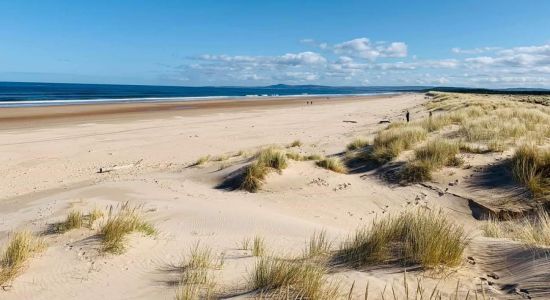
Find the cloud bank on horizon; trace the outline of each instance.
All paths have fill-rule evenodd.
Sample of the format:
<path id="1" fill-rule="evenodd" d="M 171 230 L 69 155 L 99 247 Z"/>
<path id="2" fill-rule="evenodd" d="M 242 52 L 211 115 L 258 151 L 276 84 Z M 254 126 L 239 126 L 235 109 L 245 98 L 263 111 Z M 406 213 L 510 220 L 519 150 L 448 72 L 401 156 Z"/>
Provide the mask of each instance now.
<path id="1" fill-rule="evenodd" d="M 372 41 L 366 37 L 362 37 L 333 44 L 307 39 L 299 41 L 312 49 L 297 53 L 283 53 L 277 56 L 258 56 L 214 54 L 205 54 L 188 58 L 186 63 L 172 67 L 167 78 L 184 84 L 198 82 L 209 84 L 259 85 L 277 83 L 301 84 L 356 85 L 444 85 L 482 87 L 546 87 L 550 86 L 550 44 L 507 48 L 488 46 L 473 49 L 449 48 L 449 57 L 438 59 L 421 58 L 416 53 L 411 53 L 407 44 L 401 41 Z"/>

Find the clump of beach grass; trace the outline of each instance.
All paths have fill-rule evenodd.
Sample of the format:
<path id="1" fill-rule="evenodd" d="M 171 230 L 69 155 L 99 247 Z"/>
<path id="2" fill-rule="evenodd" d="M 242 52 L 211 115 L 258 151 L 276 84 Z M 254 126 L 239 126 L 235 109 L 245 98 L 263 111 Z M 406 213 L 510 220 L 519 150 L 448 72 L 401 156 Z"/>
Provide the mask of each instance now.
<path id="1" fill-rule="evenodd" d="M 101 210 L 97 208 L 94 208 L 88 215 L 88 225 L 90 228 L 92 227 L 94 222 L 104 216 L 104 212 Z"/>
<path id="2" fill-rule="evenodd" d="M 250 192 L 257 192 L 260 188 L 269 170 L 266 166 L 257 162 L 253 162 L 248 166 L 246 168 L 243 176 L 243 180 L 241 183 L 240 188 L 246 190 Z"/>
<path id="3" fill-rule="evenodd" d="M 490 150 L 486 148 L 482 147 L 478 145 L 475 145 L 463 142 L 460 142 L 459 145 L 459 150 L 462 152 L 477 154 L 483 154 L 489 152 L 490 152 Z"/>
<path id="4" fill-rule="evenodd" d="M 178 288 L 176 291 L 176 299 L 180 300 L 203 299 L 212 299 L 214 296 L 214 289 L 216 285 L 215 279 L 211 272 L 212 269 L 218 267 L 216 263 L 216 257 L 210 247 L 204 246 L 202 247 L 198 241 L 191 249 L 189 255 L 180 266 L 183 271 Z"/>
<path id="5" fill-rule="evenodd" d="M 225 161 L 229 159 L 229 156 L 224 154 L 216 156 L 215 157 L 211 159 L 214 161 L 219 162 Z"/>
<path id="6" fill-rule="evenodd" d="M 301 161 L 305 160 L 305 158 L 302 154 L 295 152 L 287 152 L 286 154 L 287 158 L 288 158 L 295 161 Z"/>
<path id="7" fill-rule="evenodd" d="M 194 166 L 200 166 L 206 163 L 211 160 L 211 156 L 210 155 L 206 155 L 197 159 L 193 165 Z"/>
<path id="8" fill-rule="evenodd" d="M 293 142 L 289 144 L 289 146 L 290 148 L 295 147 L 300 147 L 304 144 L 299 140 L 294 140 Z"/>
<path id="9" fill-rule="evenodd" d="M 522 242 L 533 247 L 550 247 L 550 215 L 543 209 L 539 209 L 535 215 L 525 217 L 519 220 L 500 221 L 496 219 L 492 218 L 486 221 L 482 228 L 486 236 L 497 238 L 506 238 Z"/>
<path id="10" fill-rule="evenodd" d="M 432 140 L 425 145 L 415 150 L 415 159 L 407 163 L 401 170 L 399 175 L 401 180 L 412 183 L 417 182 L 423 182 L 432 178 L 431 172 L 444 166 L 460 166 L 463 162 L 457 155 L 459 152 L 459 147 L 458 143 L 450 142 L 443 140 Z"/>
<path id="11" fill-rule="evenodd" d="M 353 151 L 361 149 L 369 145 L 369 141 L 365 139 L 360 138 L 356 138 L 346 146 L 346 149 L 349 151 Z"/>
<path id="12" fill-rule="evenodd" d="M 240 243 L 240 249 L 245 250 L 249 250 L 250 246 L 250 238 L 248 237 L 246 237 L 242 239 Z"/>
<path id="13" fill-rule="evenodd" d="M 265 255 L 266 251 L 266 249 L 265 240 L 260 236 L 255 236 L 253 240 L 252 251 L 252 255 L 255 256 L 261 256 Z"/>
<path id="14" fill-rule="evenodd" d="M 340 159 L 336 157 L 330 157 L 317 161 L 316 165 L 317 164 L 320 167 L 339 173 L 347 173 L 347 169 L 343 162 Z"/>
<path id="15" fill-rule="evenodd" d="M 532 193 L 535 198 L 548 201 L 550 197 L 550 150 L 546 150 L 538 148 L 534 145 L 521 145 L 516 151 L 511 160 L 511 166 L 513 175 L 516 180 L 527 187 Z"/>
<path id="16" fill-rule="evenodd" d="M 328 239 L 326 235 L 326 230 L 323 230 L 314 232 L 309 239 L 304 255 L 306 257 L 315 257 L 323 255 L 329 254 L 331 249 L 331 243 Z"/>
<path id="17" fill-rule="evenodd" d="M 0 258 L 0 287 L 11 281 L 20 274 L 25 266 L 26 261 L 36 253 L 45 248 L 45 243 L 40 239 L 36 237 L 29 231 L 20 231 L 11 234 L 4 250 Z"/>
<path id="18" fill-rule="evenodd" d="M 197 242 L 191 249 L 189 257 L 185 263 L 183 264 L 184 268 L 199 269 L 212 267 L 214 264 L 214 256 L 211 248 L 206 246 L 202 246 Z"/>
<path id="19" fill-rule="evenodd" d="M 419 125 L 423 128 L 428 132 L 433 132 L 441 129 L 446 126 L 450 125 L 453 121 L 451 117 L 446 115 L 442 115 L 435 117 L 425 118 L 419 122 Z"/>
<path id="20" fill-rule="evenodd" d="M 402 182 L 409 183 L 418 183 L 427 181 L 432 179 L 431 168 L 428 164 L 421 161 L 412 161 L 405 164 L 399 173 L 399 178 Z"/>
<path id="21" fill-rule="evenodd" d="M 92 228 L 94 222 L 99 218 L 103 217 L 103 211 L 95 208 L 89 213 L 84 215 L 81 211 L 75 210 L 71 210 L 68 214 L 63 222 L 54 225 L 56 232 L 65 233 L 63 232 L 69 231 L 74 229 L 78 229 L 83 227 Z"/>
<path id="22" fill-rule="evenodd" d="M 72 210 L 74 211 L 70 211 L 64 223 L 63 223 L 65 231 L 66 230 L 77 229 L 82 227 L 84 222 L 84 219 L 82 214 L 80 211 L 76 211 Z"/>
<path id="23" fill-rule="evenodd" d="M 257 160 L 246 167 L 244 172 L 242 181 L 239 188 L 252 192 L 256 192 L 258 191 L 270 170 L 275 170 L 280 172 L 287 167 L 288 163 L 286 154 L 280 150 L 272 148 L 268 148 L 261 151 L 257 154 Z"/>
<path id="24" fill-rule="evenodd" d="M 378 133 L 376 137 L 374 138 L 372 150 L 368 155 L 369 159 L 381 164 L 390 161 L 399 155 L 402 151 L 410 149 L 415 144 L 427 138 L 427 131 L 423 128 L 419 126 L 405 125 L 396 123 L 396 124 Z"/>
<path id="25" fill-rule="evenodd" d="M 445 300 L 443 299 L 452 300 L 457 300 L 462 299 L 466 300 L 470 299 L 470 295 L 475 295 L 471 298 L 484 300 L 488 299 L 486 294 L 484 285 L 488 285 L 488 283 L 484 283 L 484 281 L 480 281 L 480 294 L 478 294 L 478 289 L 471 290 L 469 289 L 461 289 L 460 280 L 457 283 L 453 293 L 444 297 L 446 293 L 440 290 L 437 283 L 430 291 L 427 287 L 425 287 L 422 278 L 417 278 L 416 282 L 409 283 L 406 270 L 403 274 L 403 282 L 396 285 L 392 281 L 390 289 L 386 284 L 378 297 L 372 299 L 381 299 L 407 300 L 412 299 L 418 300 L 426 299 Z M 369 296 L 372 292 L 369 287 L 370 283 L 368 280 L 363 297 L 366 300 L 371 299 Z M 403 298 L 399 297 L 395 292 L 395 286 L 401 286 L 405 294 Z M 352 299 L 352 294 L 354 285 L 353 283 L 348 294 L 348 299 Z"/>
<path id="26" fill-rule="evenodd" d="M 305 160 L 314 160 L 312 161 L 322 160 L 323 158 L 323 156 L 319 154 L 310 154 L 312 155 L 307 155 Z"/>
<path id="27" fill-rule="evenodd" d="M 452 267 L 459 264 L 468 241 L 462 226 L 454 224 L 441 211 L 437 212 L 425 210 L 415 210 L 402 213 L 395 217 L 390 216 L 375 222 L 369 227 L 359 230 L 345 242 L 336 254 L 335 259 L 354 266 L 362 266 L 380 263 L 401 263 L 406 265 L 417 264 L 425 268 Z"/>
<path id="28" fill-rule="evenodd" d="M 103 247 L 103 251 L 114 253 L 122 253 L 125 249 L 125 241 L 127 235 L 133 232 L 140 232 L 146 235 L 152 235 L 156 233 L 155 229 L 151 224 L 144 220 L 143 216 L 139 207 L 132 207 L 127 204 L 122 205 L 116 212 L 111 206 L 107 219 L 104 224 L 100 227 L 99 232 Z"/>
<path id="29" fill-rule="evenodd" d="M 328 282 L 325 277 L 327 270 L 323 267 L 318 265 L 305 262 L 298 262 L 268 257 L 262 257 L 257 262 L 249 277 L 249 284 L 251 289 L 277 298 L 292 299 L 317 299 L 321 300 L 328 299 L 335 299 L 338 295 L 338 286 Z"/>
<path id="30" fill-rule="evenodd" d="M 284 151 L 279 150 L 274 148 L 268 148 L 259 152 L 257 156 L 258 156 L 257 162 L 262 165 L 280 171 L 286 168 L 288 164 Z"/>
<path id="31" fill-rule="evenodd" d="M 322 156 L 318 154 L 305 155 L 295 152 L 287 152 L 286 154 L 287 158 L 288 158 L 295 161 L 305 161 L 318 160 L 322 159 Z"/>

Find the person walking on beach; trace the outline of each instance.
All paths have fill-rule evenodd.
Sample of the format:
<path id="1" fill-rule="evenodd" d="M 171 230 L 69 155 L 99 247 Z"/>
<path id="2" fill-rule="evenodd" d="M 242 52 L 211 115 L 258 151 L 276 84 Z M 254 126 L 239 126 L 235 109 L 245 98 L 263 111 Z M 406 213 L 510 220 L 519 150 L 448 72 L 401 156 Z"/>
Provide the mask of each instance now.
<path id="1" fill-rule="evenodd" d="M 410 118 L 410 114 L 408 110 L 406 112 L 406 118 L 407 124 L 409 122 Z"/>

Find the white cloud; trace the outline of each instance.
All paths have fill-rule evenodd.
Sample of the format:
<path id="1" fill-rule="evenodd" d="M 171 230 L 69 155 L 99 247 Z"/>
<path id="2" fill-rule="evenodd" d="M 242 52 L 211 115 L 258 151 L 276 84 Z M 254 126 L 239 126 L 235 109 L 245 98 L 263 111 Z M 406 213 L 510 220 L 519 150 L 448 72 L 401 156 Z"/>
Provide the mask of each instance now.
<path id="1" fill-rule="evenodd" d="M 318 79 L 319 79 L 319 75 L 311 72 L 287 72 L 278 78 L 285 81 L 289 80 L 306 81 L 314 81 Z"/>
<path id="2" fill-rule="evenodd" d="M 279 57 L 273 58 L 275 62 L 283 64 L 295 65 L 310 64 L 308 65 L 321 64 L 326 63 L 326 59 L 321 55 L 317 53 L 313 52 L 304 52 L 296 54 L 289 53 Z"/>
<path id="3" fill-rule="evenodd" d="M 550 86 L 550 44 L 508 48 L 486 47 L 471 49 L 456 48 L 452 51 L 465 57 L 432 59 L 414 55 L 408 56 L 407 44 L 400 42 L 384 42 L 372 41 L 366 38 L 358 38 L 334 44 L 320 43 L 312 39 L 305 39 L 300 42 L 320 52 L 308 51 L 267 56 L 237 55 L 219 55 L 205 54 L 191 58 L 184 64 L 173 68 L 171 78 L 179 75 L 190 83 L 242 84 L 307 83 L 334 85 L 362 85 L 366 84 L 379 85 L 391 85 L 406 84 L 496 87 L 519 86 Z"/>
<path id="4" fill-rule="evenodd" d="M 498 47 L 485 47 L 470 49 L 464 49 L 456 47 L 457 48 L 452 48 L 451 51 L 456 54 L 479 54 L 483 53 L 498 50 L 502 48 Z"/>
<path id="5" fill-rule="evenodd" d="M 235 63 L 254 64 L 291 65 L 295 66 L 300 65 L 305 65 L 322 64 L 326 62 L 326 59 L 318 53 L 307 51 L 308 52 L 294 53 L 289 53 L 279 56 L 239 56 L 217 55 L 212 55 L 206 54 L 198 57 L 198 60 L 224 62 Z"/>
<path id="6" fill-rule="evenodd" d="M 383 42 L 373 43 L 367 38 L 362 38 L 357 38 L 352 40 L 337 44 L 332 47 L 337 54 L 345 54 L 351 56 L 372 60 L 382 57 L 407 57 L 407 45 L 402 42 L 393 42 L 389 44 Z"/>
<path id="7" fill-rule="evenodd" d="M 464 60 L 469 66 L 474 68 L 495 67 L 531 68 L 538 68 L 546 66 L 550 66 L 550 45 L 548 45 L 521 47 L 499 50 L 494 56 L 483 56 L 467 58 Z"/>

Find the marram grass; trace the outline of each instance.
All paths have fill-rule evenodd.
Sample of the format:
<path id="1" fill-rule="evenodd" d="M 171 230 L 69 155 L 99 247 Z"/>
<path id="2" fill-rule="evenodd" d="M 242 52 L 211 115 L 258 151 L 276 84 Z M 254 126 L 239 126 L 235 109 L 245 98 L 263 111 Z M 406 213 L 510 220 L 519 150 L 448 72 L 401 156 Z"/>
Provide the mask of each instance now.
<path id="1" fill-rule="evenodd" d="M 317 161 L 317 165 L 320 167 L 339 173 L 347 173 L 348 171 L 345 165 L 344 164 L 339 158 L 335 157 L 329 157 L 331 158 L 326 158 L 319 161 Z"/>
<path id="2" fill-rule="evenodd" d="M 29 231 L 21 231 L 10 234 L 9 240 L 7 242 L 6 247 L 3 251 L 0 258 L 0 286 L 1 286 L 11 281 L 23 271 L 27 260 L 33 256 L 37 252 L 41 251 L 45 246 L 44 242 L 40 239 L 36 237 Z"/>
<path id="3" fill-rule="evenodd" d="M 139 208 L 135 207 L 130 207 L 127 203 L 123 205 L 116 211 L 112 208 L 105 222 L 99 230 L 100 235 L 104 251 L 114 253 L 122 253 L 125 249 L 126 236 L 133 232 L 140 232 L 148 235 L 152 235 L 156 233 L 155 228 L 149 223 L 145 221 Z"/>
<path id="4" fill-rule="evenodd" d="M 423 210 L 407 211 L 395 216 L 390 216 L 375 222 L 369 227 L 360 229 L 345 242 L 335 256 L 338 261 L 355 266 L 361 266 L 373 264 L 398 263 L 406 265 L 419 265 L 425 268 L 450 267 L 457 266 L 461 261 L 463 252 L 468 242 L 467 238 L 462 227 L 452 222 L 441 212 Z"/>

